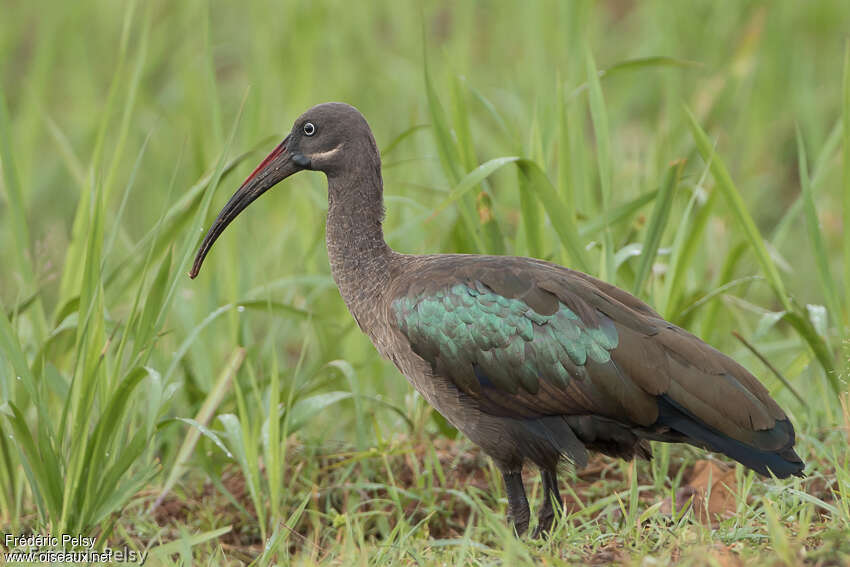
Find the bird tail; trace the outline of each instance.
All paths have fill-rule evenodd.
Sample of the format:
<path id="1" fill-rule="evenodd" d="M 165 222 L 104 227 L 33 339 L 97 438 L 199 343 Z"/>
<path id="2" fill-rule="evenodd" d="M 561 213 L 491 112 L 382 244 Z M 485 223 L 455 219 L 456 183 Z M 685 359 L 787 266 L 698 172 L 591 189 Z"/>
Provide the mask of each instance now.
<path id="1" fill-rule="evenodd" d="M 803 477 L 804 463 L 794 450 L 795 433 L 792 425 L 788 419 L 777 420 L 773 429 L 755 432 L 750 442 L 744 442 L 721 433 L 704 423 L 681 405 L 666 395 L 660 395 L 658 399 L 659 416 L 656 424 L 667 427 L 683 436 L 679 440 L 724 454 L 764 476 L 773 476 L 784 478 L 794 475 Z M 785 443 L 777 449 L 763 447 L 759 441 L 766 437 L 772 439 L 784 439 Z"/>

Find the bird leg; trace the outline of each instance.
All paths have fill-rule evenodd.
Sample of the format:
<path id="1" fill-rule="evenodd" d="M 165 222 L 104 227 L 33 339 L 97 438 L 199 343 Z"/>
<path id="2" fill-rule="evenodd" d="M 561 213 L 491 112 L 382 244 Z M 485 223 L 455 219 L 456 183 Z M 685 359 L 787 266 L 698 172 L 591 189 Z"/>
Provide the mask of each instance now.
<path id="1" fill-rule="evenodd" d="M 557 475 L 556 471 L 541 470 L 541 478 L 543 489 L 543 503 L 538 518 L 538 524 L 533 534 L 534 539 L 539 537 L 548 535 L 556 516 L 562 512 L 562 502 L 558 487 Z"/>
<path id="2" fill-rule="evenodd" d="M 528 529 L 530 518 L 530 511 L 522 479 L 521 470 L 516 471 L 503 471 L 503 476 L 509 507 L 509 516 L 514 524 L 515 530 L 518 536 L 523 535 Z"/>

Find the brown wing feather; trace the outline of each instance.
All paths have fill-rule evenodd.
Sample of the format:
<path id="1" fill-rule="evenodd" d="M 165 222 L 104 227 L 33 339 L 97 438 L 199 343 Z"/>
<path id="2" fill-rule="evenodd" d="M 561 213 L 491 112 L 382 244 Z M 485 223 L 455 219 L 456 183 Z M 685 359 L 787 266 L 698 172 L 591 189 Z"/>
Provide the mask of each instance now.
<path id="1" fill-rule="evenodd" d="M 438 289 L 453 281 L 479 281 L 503 297 L 520 299 L 541 314 L 555 313 L 562 302 L 588 326 L 598 325 L 602 316 L 614 321 L 619 337 L 618 345 L 611 353 L 611 363 L 587 362 L 583 367 L 566 360 L 564 366 L 572 377 L 565 389 L 543 379 L 534 393 L 520 387 L 508 391 L 496 390 L 481 394 L 480 403 L 485 411 L 531 416 L 596 414 L 646 427 L 654 422 L 658 414 L 656 396 L 666 395 L 709 426 L 735 439 L 746 440 L 750 432 L 774 428 L 777 420 L 788 419 L 759 381 L 739 364 L 689 333 L 665 321 L 650 307 L 627 292 L 587 275 L 550 263 L 526 258 L 448 255 L 433 256 L 405 289 L 405 293 Z"/>

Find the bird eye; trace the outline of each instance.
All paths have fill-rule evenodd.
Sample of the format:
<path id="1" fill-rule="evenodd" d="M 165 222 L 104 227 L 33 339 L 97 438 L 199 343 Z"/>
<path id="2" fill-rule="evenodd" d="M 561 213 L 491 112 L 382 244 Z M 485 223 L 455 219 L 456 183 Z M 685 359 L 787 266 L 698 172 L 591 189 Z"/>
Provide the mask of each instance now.
<path id="1" fill-rule="evenodd" d="M 303 130 L 306 136 L 313 136 L 316 131 L 316 128 L 314 124 L 310 122 L 306 122 L 303 126 Z"/>

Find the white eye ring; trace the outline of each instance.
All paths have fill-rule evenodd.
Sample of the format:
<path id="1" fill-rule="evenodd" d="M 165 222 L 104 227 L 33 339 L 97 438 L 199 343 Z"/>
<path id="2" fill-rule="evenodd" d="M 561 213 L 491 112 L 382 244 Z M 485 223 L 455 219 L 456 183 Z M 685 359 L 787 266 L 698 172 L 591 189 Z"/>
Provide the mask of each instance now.
<path id="1" fill-rule="evenodd" d="M 313 123 L 309 122 L 306 122 L 303 126 L 303 130 L 305 135 L 310 136 L 314 135 L 316 131 L 316 128 Z"/>

